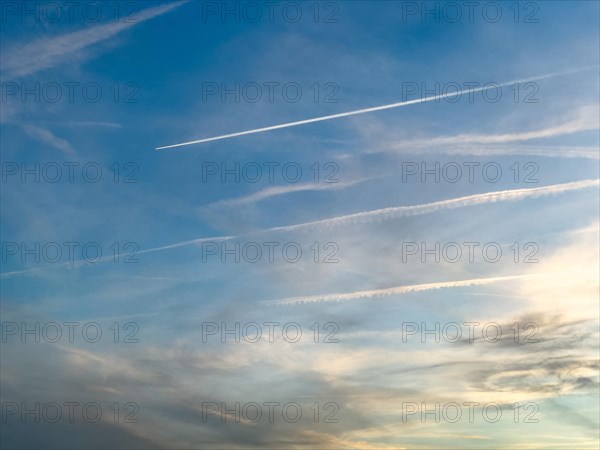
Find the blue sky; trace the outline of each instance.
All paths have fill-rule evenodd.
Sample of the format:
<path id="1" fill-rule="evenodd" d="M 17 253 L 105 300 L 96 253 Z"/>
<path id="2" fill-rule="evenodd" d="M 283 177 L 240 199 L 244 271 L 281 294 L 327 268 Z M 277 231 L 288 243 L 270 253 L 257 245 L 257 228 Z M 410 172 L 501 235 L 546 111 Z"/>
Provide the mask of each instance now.
<path id="1" fill-rule="evenodd" d="M 451 23 L 445 15 L 420 17 L 423 8 L 445 8 L 448 2 L 277 2 L 273 20 L 268 20 L 268 2 L 250 3 L 264 14 L 259 21 L 220 15 L 223 2 L 143 2 L 114 3 L 102 3 L 97 22 L 81 13 L 90 2 L 79 2 L 71 20 L 65 3 L 29 2 L 42 16 L 21 15 L 23 3 L 3 2 L 1 40 L 2 252 L 1 289 L 2 339 L 2 446 L 8 448 L 598 448 L 598 353 L 599 3 L 592 1 L 482 2 L 472 18 Z M 203 416 L 207 404 L 271 402 L 302 404 L 303 418 L 294 424 L 282 419 L 253 421 Z M 252 322 L 299 323 L 304 335 L 294 344 L 277 333 L 274 342 L 221 341 L 218 335 L 202 336 L 207 323 L 243 326 Z M 104 415 L 95 423 L 22 419 L 11 407 L 37 403 L 98 402 Z M 21 342 L 22 327 L 69 322 L 100 324 L 103 338 L 94 344 L 81 338 Z M 467 322 L 499 325 L 504 335 L 494 343 L 477 334 L 454 343 L 408 333 L 411 324 L 429 328 Z M 393 108 L 158 151 L 159 147 L 407 101 Z M 410 405 L 446 405 L 476 401 L 475 420 L 448 421 L 406 412 Z M 463 257 L 434 259 L 420 252 L 405 256 L 407 242 L 429 249 L 458 242 Z M 470 85 L 506 84 L 493 102 L 495 88 L 426 102 L 409 102 Z M 114 422 L 110 404 L 137 404 L 136 423 Z M 21 250 L 47 247 L 56 242 L 63 252 L 56 262 L 26 254 Z M 249 170 L 239 181 L 205 173 L 208 168 L 237 167 Z M 499 405 L 504 418 L 494 423 L 482 419 L 481 405 Z M 209 86 L 233 89 L 238 82 L 241 96 L 205 95 Z M 516 322 L 523 338 L 532 323 L 538 342 L 515 341 L 512 327 Z M 89 264 L 81 250 L 85 246 L 102 249 L 103 259 Z M 495 263 L 483 257 L 481 249 L 492 245 L 503 253 Z M 302 93 L 296 102 L 281 91 L 283 85 L 300 86 Z M 422 169 L 437 166 L 448 176 L 420 178 Z M 325 404 L 335 404 L 337 423 L 324 422 Z M 239 258 L 208 250 L 237 248 L 250 251 Z M 503 12 L 498 22 L 481 15 L 484 6 Z M 45 14 L 56 3 L 64 13 L 53 23 Z M 513 404 L 529 405 L 515 424 Z M 319 401 L 322 417 L 315 423 L 310 406 Z M 302 10 L 297 23 L 280 11 Z M 48 181 L 57 165 L 64 171 L 57 182 Z M 249 2 L 227 2 L 226 8 L 249 8 Z M 256 84 L 264 89 L 258 102 L 251 101 Z M 256 183 L 249 180 L 256 166 L 264 170 Z M 463 171 L 456 182 L 448 181 L 457 165 Z M 321 342 L 333 329 L 338 343 Z M 39 87 L 40 100 L 22 91 Z M 249 262 L 258 246 L 263 252 L 258 262 Z M 319 323 L 319 343 L 314 343 L 313 323 Z M 77 244 L 72 259 L 66 251 L 69 241 Z M 275 249 L 272 263 L 265 255 L 269 244 Z M 137 343 L 122 342 L 133 329 Z M 523 421 L 534 407 L 536 423 Z M 269 83 L 275 88 L 272 102 L 265 91 Z M 472 262 L 465 243 L 476 245 Z M 294 263 L 294 248 L 302 248 L 302 256 Z M 522 261 L 535 250 L 536 263 Z M 97 101 L 90 100 L 98 86 L 102 92 Z M 22 167 L 42 171 L 24 176 Z M 114 322 L 122 333 L 114 343 Z M 56 84 L 63 94 L 52 102 Z M 88 181 L 100 166 L 97 183 Z M 72 183 L 66 172 L 75 166 Z M 303 174 L 291 181 L 298 166 Z M 406 176 L 409 166 L 420 172 Z M 265 167 L 274 167 L 272 181 Z"/>

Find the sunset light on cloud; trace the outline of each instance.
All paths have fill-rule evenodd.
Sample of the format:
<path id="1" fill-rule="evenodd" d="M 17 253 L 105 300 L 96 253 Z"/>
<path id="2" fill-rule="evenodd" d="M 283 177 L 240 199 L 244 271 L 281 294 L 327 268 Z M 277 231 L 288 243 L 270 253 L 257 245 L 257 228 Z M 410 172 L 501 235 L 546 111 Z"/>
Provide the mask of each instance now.
<path id="1" fill-rule="evenodd" d="M 583 0 L 476 2 L 424 1 L 65 1 L 1 1 L 1 92 L 0 449 L 595 449 L 599 447 L 600 201 L 600 2 Z"/>

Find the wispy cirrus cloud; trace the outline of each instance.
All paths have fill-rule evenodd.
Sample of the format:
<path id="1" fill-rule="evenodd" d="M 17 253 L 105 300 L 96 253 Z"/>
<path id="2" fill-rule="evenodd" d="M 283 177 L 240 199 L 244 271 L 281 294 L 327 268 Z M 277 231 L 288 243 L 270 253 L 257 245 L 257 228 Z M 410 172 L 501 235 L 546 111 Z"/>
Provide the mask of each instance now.
<path id="1" fill-rule="evenodd" d="M 370 176 L 363 178 L 347 182 L 326 183 L 322 184 L 309 183 L 287 186 L 277 186 L 269 187 L 248 195 L 234 198 L 221 200 L 210 204 L 207 206 L 235 206 L 252 204 L 274 197 L 300 192 L 342 189 L 353 186 L 362 182 L 372 179 Z"/>
<path id="2" fill-rule="evenodd" d="M 429 137 L 425 139 L 409 140 L 394 143 L 380 149 L 385 150 L 404 148 L 417 149 L 427 147 L 461 146 L 468 145 L 504 144 L 565 135 L 586 131 L 598 130 L 600 126 L 598 122 L 598 105 L 587 105 L 587 106 L 579 108 L 571 119 L 559 124 L 531 131 L 497 134 L 475 134 L 467 133 L 450 136 L 434 137 Z"/>
<path id="3" fill-rule="evenodd" d="M 81 30 L 56 36 L 39 38 L 22 46 L 15 46 L 4 51 L 0 58 L 0 62 L 6 78 L 17 78 L 33 74 L 42 70 L 58 66 L 74 59 L 81 59 L 85 57 L 81 52 L 87 48 L 112 38 L 128 28 L 163 14 L 184 4 L 188 0 L 184 0 L 145 9 L 139 12 L 131 22 L 122 22 L 103 24 L 85 28 Z"/>
<path id="4" fill-rule="evenodd" d="M 475 145 L 467 144 L 465 145 L 452 145 L 441 148 L 435 148 L 434 152 L 450 155 L 493 156 L 491 155 L 502 156 L 514 155 L 517 156 L 537 156 L 559 158 L 577 158 L 592 159 L 596 160 L 600 159 L 600 149 L 596 147 L 572 146 L 564 146 L 552 145 L 548 146 L 524 145 Z M 420 151 L 427 147 L 421 147 Z"/>
<path id="5" fill-rule="evenodd" d="M 47 129 L 31 124 L 25 124 L 23 128 L 29 136 L 37 140 L 60 150 L 69 156 L 76 156 L 77 152 L 68 141 L 57 136 Z"/>

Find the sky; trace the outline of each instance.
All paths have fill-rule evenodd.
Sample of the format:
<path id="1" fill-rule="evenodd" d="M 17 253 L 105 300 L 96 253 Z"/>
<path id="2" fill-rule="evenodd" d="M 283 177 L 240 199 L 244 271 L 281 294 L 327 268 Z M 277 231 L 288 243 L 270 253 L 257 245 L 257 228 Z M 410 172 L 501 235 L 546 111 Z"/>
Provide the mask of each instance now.
<path id="1" fill-rule="evenodd" d="M 1 136 L 0 447 L 10 449 L 456 449 L 586 449 L 599 447 L 599 126 L 600 4 L 595 1 L 450 2 L 391 1 L 207 2 L 191 1 L 53 2 L 1 2 L 0 21 Z"/>

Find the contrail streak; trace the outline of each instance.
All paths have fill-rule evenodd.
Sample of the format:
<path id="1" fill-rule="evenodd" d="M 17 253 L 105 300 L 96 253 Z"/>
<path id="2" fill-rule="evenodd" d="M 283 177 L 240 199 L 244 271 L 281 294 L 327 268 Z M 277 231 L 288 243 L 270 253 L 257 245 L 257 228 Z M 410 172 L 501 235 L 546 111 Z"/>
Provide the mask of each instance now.
<path id="1" fill-rule="evenodd" d="M 422 284 L 415 285 L 399 286 L 390 288 L 371 290 L 358 291 L 347 293 L 338 293 L 319 295 L 296 297 L 287 298 L 278 300 L 263 301 L 262 304 L 269 305 L 289 305 L 320 302 L 325 302 L 344 301 L 360 299 L 369 299 L 416 292 L 434 290 L 445 288 L 464 287 L 485 285 L 502 281 L 506 281 L 519 279 L 540 275 L 516 275 L 510 276 L 483 278 Z"/>
<path id="2" fill-rule="evenodd" d="M 418 205 L 392 207 L 362 212 L 299 224 L 272 228 L 263 231 L 290 231 L 322 225 L 328 226 L 370 222 L 376 219 L 388 219 L 426 214 L 441 210 L 451 209 L 501 201 L 510 201 L 556 194 L 574 190 L 578 190 L 595 186 L 600 186 L 600 179 L 594 179 L 547 186 L 535 188 L 508 190 L 477 194 Z"/>
<path id="3" fill-rule="evenodd" d="M 323 226 L 338 226 L 359 223 L 368 223 L 378 220 L 383 220 L 427 214 L 438 211 L 505 201 L 513 201 L 563 193 L 570 191 L 579 190 L 600 185 L 600 179 L 592 179 L 535 188 L 508 190 L 477 194 L 429 203 L 416 205 L 392 207 L 362 212 L 304 223 L 269 228 L 237 235 L 206 237 L 175 243 L 139 251 L 136 255 L 156 252 L 209 242 L 215 242 L 247 237 L 273 232 L 283 232 L 307 229 Z M 113 256 L 105 256 L 93 262 L 82 260 L 58 264 L 51 267 L 75 267 L 113 260 Z M 0 278 L 4 278 L 44 270 L 48 267 L 1 273 Z"/>
<path id="4" fill-rule="evenodd" d="M 240 136 L 264 132 L 285 128 L 303 125 L 356 115 L 384 110 L 433 101 L 467 93 L 486 91 L 493 88 L 504 87 L 517 83 L 524 83 L 576 73 L 591 69 L 591 66 L 586 68 L 563 72 L 558 72 L 522 79 L 505 82 L 499 84 L 493 83 L 481 87 L 456 91 L 439 95 L 373 107 L 347 112 L 324 116 L 276 125 L 250 130 L 212 137 L 187 142 L 159 147 L 154 150 L 159 150 L 185 146 L 213 141 L 232 138 Z"/>

